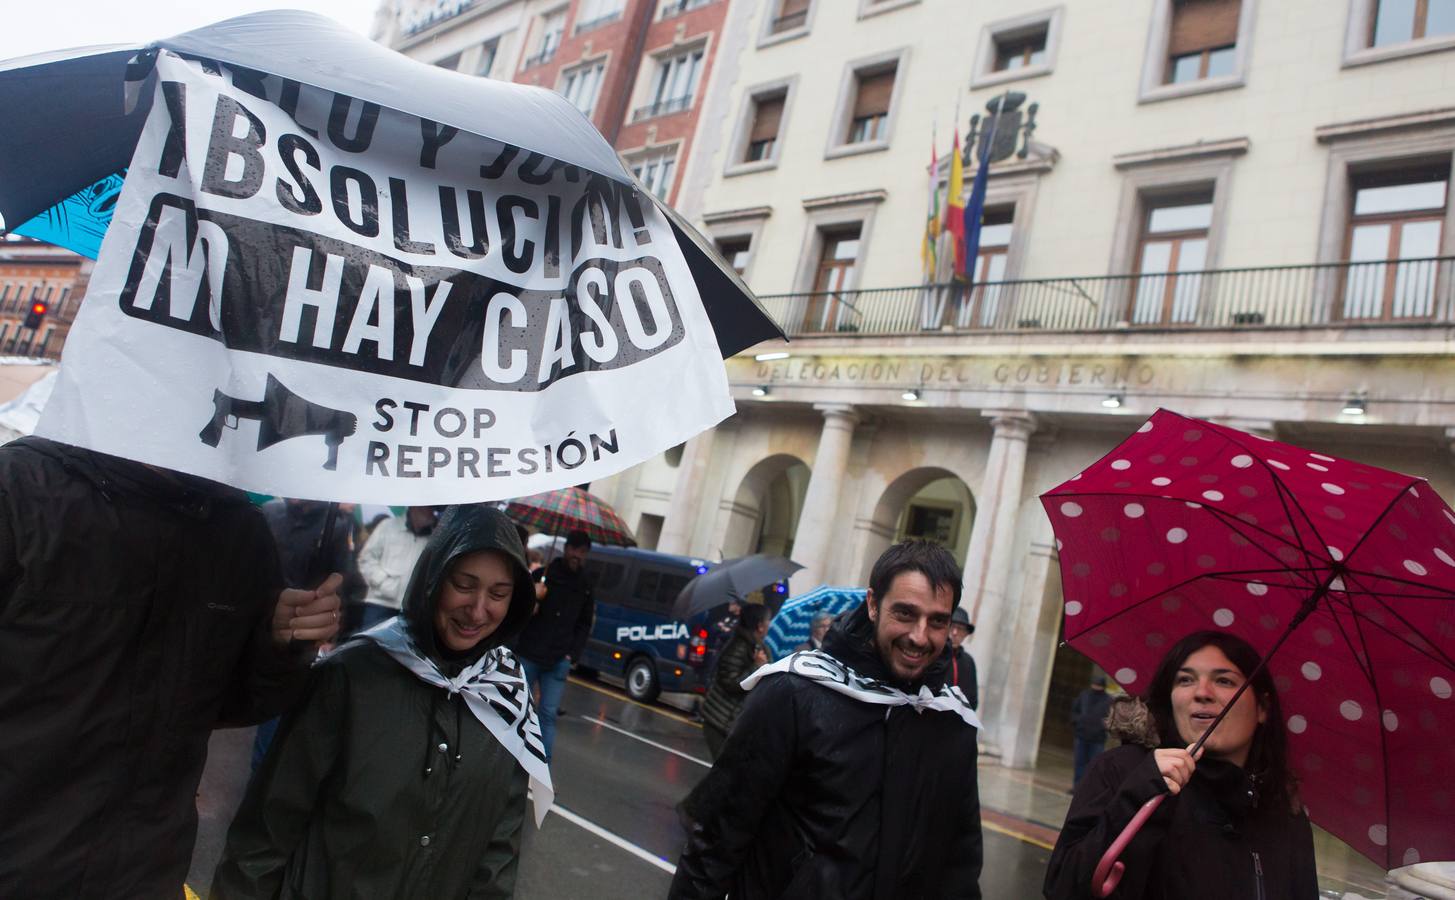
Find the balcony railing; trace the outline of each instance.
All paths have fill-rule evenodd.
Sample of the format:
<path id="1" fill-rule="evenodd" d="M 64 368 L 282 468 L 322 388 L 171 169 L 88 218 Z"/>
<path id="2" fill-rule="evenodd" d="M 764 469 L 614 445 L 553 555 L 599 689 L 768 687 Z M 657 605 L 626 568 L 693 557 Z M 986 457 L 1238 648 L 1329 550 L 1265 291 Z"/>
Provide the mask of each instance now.
<path id="1" fill-rule="evenodd" d="M 663 7 L 659 20 L 666 20 L 707 5 L 715 0 L 677 0 Z"/>
<path id="2" fill-rule="evenodd" d="M 618 21 L 622 18 L 622 12 L 618 10 L 585 22 L 579 22 L 575 25 L 574 33 L 578 35 L 587 32 L 600 28 Z"/>
<path id="3" fill-rule="evenodd" d="M 525 58 L 520 69 L 524 70 L 550 62 L 554 57 L 556 53 L 556 47 L 551 47 L 541 51 L 534 55 Z"/>
<path id="4" fill-rule="evenodd" d="M 650 105 L 638 108 L 633 115 L 633 122 L 635 122 L 679 112 L 688 109 L 692 103 L 693 96 L 689 94 L 681 97 L 671 98 L 659 101 Z"/>
<path id="5" fill-rule="evenodd" d="M 843 334 L 889 335 L 934 332 L 1048 332 L 1255 329 L 1381 325 L 1455 325 L 1455 256 L 1408 260 L 1267 267 L 1117 276 L 1033 279 L 759 296 L 760 301 L 791 336 Z"/>

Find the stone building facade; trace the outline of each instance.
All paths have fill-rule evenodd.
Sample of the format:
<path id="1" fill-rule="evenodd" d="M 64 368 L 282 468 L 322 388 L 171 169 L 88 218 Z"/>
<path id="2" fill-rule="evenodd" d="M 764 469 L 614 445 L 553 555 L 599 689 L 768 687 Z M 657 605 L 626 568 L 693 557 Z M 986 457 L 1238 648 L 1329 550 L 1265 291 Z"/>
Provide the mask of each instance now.
<path id="1" fill-rule="evenodd" d="M 790 344 L 764 345 L 727 362 L 739 415 L 652 462 L 591 487 L 625 516 L 646 546 L 716 558 L 762 550 L 788 554 L 806 566 L 792 585 L 862 584 L 877 553 L 900 536 L 941 539 L 963 563 L 989 750 L 1013 766 L 1033 765 L 1042 744 L 1070 744 L 1064 717 L 1090 663 L 1059 646 L 1062 602 L 1053 537 L 1036 497 L 1107 452 L 1159 406 L 1426 477 L 1446 497 L 1455 496 L 1455 372 L 1450 331 L 1455 322 L 1455 232 L 1448 188 L 1455 137 L 1455 24 L 1370 0 L 1233 0 L 964 4 L 906 0 L 768 0 L 730 5 L 720 43 L 730 85 L 708 97 L 680 201 L 790 332 Z M 922 260 L 933 153 L 943 206 L 952 134 L 994 134 L 984 228 L 971 287 L 951 283 L 943 244 L 934 272 Z M 964 169 L 967 194 L 982 156 L 972 147 Z"/>

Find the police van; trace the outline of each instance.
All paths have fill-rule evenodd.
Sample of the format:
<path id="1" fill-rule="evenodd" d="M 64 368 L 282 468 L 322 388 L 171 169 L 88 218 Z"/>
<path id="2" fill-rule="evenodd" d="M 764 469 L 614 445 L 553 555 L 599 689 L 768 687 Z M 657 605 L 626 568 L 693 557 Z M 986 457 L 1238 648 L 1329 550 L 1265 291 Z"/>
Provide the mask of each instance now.
<path id="1" fill-rule="evenodd" d="M 635 700 L 650 702 L 662 691 L 705 693 L 710 661 L 710 638 L 714 621 L 725 612 L 722 608 L 705 611 L 685 620 L 672 619 L 672 608 L 680 592 L 694 576 L 707 572 L 712 564 L 704 560 L 632 548 L 598 546 L 592 546 L 585 565 L 594 585 L 595 622 L 579 667 L 624 680 L 627 693 Z"/>

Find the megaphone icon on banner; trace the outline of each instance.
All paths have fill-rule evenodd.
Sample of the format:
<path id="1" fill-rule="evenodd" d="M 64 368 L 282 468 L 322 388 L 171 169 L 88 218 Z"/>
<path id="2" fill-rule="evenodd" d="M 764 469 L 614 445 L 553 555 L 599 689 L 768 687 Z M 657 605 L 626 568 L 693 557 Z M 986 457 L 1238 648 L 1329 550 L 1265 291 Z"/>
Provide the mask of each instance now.
<path id="1" fill-rule="evenodd" d="M 214 412 L 211 420 L 198 435 L 207 446 L 218 447 L 223 428 L 237 429 L 240 417 L 260 421 L 257 449 L 261 451 L 285 440 L 308 435 L 323 435 L 328 448 L 328 456 L 323 468 L 336 471 L 338 445 L 357 430 L 357 418 L 354 414 L 320 405 L 304 399 L 286 387 L 274 375 L 268 374 L 266 382 L 264 397 L 261 401 L 242 400 L 226 395 L 220 390 L 214 390 Z"/>

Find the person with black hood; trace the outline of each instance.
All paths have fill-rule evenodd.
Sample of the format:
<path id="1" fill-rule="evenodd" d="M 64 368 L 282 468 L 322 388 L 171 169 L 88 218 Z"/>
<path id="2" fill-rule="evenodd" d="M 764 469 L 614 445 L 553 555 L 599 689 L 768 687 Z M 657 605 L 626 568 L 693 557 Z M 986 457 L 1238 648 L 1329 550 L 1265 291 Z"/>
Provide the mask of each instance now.
<path id="1" fill-rule="evenodd" d="M 733 633 L 716 657 L 710 684 L 702 706 L 703 729 L 710 759 L 716 760 L 747 696 L 740 682 L 759 667 L 768 662 L 768 653 L 763 641 L 767 633 L 770 622 L 767 608 L 760 604 L 752 604 L 743 608 Z"/>
<path id="2" fill-rule="evenodd" d="M 571 665 L 581 658 L 593 626 L 595 611 L 592 576 L 584 568 L 593 541 L 584 530 L 573 530 L 567 535 L 563 552 L 546 567 L 544 578 L 545 591 L 514 646 L 523 663 L 532 691 L 538 694 L 539 712 L 547 759 L 551 758 L 557 716 Z"/>
<path id="3" fill-rule="evenodd" d="M 799 652 L 760 669 L 743 682 L 750 694 L 717 762 L 682 805 L 693 821 L 669 894 L 670 898 L 833 898 L 837 900 L 914 900 L 946 897 L 978 899 L 982 844 L 976 768 L 978 719 L 958 689 L 945 685 L 947 628 L 961 593 L 961 573 L 952 555 L 935 543 L 913 539 L 891 547 L 875 562 L 865 603 L 833 624 L 821 650 Z"/>
<path id="4" fill-rule="evenodd" d="M 504 645 L 530 618 L 534 597 L 519 536 L 503 513 L 484 505 L 450 507 L 434 531 L 409 580 L 401 615 L 360 635 L 318 665 L 304 704 L 284 721 L 231 826 L 210 895 L 213 900 L 248 898 L 319 900 L 348 897 L 510 897 L 513 893 L 529 783 L 539 825 L 553 795 L 538 723 L 519 661 Z"/>
<path id="5" fill-rule="evenodd" d="M 1094 872 L 1103 854 L 1146 801 L 1161 793 L 1170 794 L 1119 856 L 1126 869 L 1112 896 L 1126 900 L 1222 900 L 1226 898 L 1316 900 L 1319 894 L 1312 830 L 1288 764 L 1287 737 L 1275 681 L 1267 669 L 1258 670 L 1260 655 L 1246 641 L 1225 631 L 1200 631 L 1184 637 L 1169 650 L 1151 679 L 1144 702 L 1159 746 L 1128 743 L 1096 756 L 1077 786 L 1047 870 L 1043 890 L 1049 900 L 1090 900 Z M 1257 675 L 1193 758 L 1189 750 L 1254 671 Z"/>
<path id="6" fill-rule="evenodd" d="M 0 809 L 0 897 L 180 897 L 197 829 L 196 794 L 214 727 L 253 725 L 282 713 L 301 697 L 318 643 L 333 639 L 339 624 L 338 575 L 309 590 L 285 590 L 274 545 L 262 516 L 243 492 L 210 481 L 31 436 L 0 447 Z"/>

